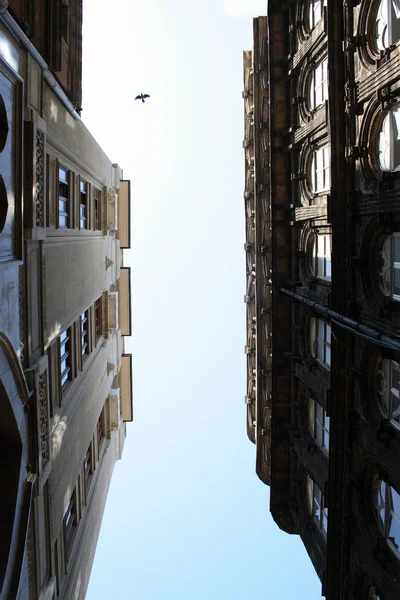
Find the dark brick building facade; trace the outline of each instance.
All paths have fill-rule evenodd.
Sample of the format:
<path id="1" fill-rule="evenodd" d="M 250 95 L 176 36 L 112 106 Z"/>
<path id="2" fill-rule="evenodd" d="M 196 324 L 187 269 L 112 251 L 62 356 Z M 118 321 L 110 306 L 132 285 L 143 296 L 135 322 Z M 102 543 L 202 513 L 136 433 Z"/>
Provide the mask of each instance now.
<path id="1" fill-rule="evenodd" d="M 330 600 L 395 600 L 400 594 L 400 177 L 400 3 L 396 0 L 354 0 L 344 4 L 317 0 L 282 3 L 272 0 L 268 4 L 268 16 L 254 20 L 254 50 L 244 53 L 246 266 L 247 356 L 247 432 L 256 447 L 256 472 L 270 487 L 270 511 L 282 530 L 300 535 L 322 583 L 322 593 Z"/>

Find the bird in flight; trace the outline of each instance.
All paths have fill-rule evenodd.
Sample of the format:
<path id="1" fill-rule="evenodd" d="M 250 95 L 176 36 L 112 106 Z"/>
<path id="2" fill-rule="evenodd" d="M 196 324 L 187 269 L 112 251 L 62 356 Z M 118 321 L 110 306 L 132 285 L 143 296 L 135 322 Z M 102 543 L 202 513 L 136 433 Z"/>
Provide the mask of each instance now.
<path id="1" fill-rule="evenodd" d="M 137 95 L 135 98 L 135 100 L 141 99 L 143 104 L 145 102 L 145 98 L 149 98 L 150 96 L 151 95 L 140 93 L 142 94 Z"/>

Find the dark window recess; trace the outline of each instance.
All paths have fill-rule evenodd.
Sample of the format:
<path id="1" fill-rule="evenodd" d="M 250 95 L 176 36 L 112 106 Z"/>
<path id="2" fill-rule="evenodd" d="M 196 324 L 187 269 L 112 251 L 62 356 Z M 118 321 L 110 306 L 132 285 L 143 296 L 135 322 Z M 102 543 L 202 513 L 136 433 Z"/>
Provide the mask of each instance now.
<path id="1" fill-rule="evenodd" d="M 76 495 L 75 493 L 75 488 L 73 493 L 68 504 L 67 509 L 64 516 L 63 524 L 64 528 L 65 551 L 67 562 L 71 552 L 74 535 L 77 525 Z"/>
<path id="2" fill-rule="evenodd" d="M 89 447 L 85 456 L 84 463 L 85 490 L 86 496 L 87 497 L 89 491 L 91 480 L 92 475 L 94 471 L 92 442 Z"/>
<path id="3" fill-rule="evenodd" d="M 101 223 L 101 193 L 99 189 L 95 188 L 94 193 L 94 202 L 95 230 L 101 230 L 102 226 Z"/>
<path id="4" fill-rule="evenodd" d="M 102 334 L 102 299 L 101 297 L 95 301 L 95 325 L 96 343 Z"/>
<path id="5" fill-rule="evenodd" d="M 100 414 L 97 425 L 97 435 L 98 449 L 100 450 L 101 445 L 102 441 L 105 437 L 105 432 L 104 413 L 104 406 Z"/>

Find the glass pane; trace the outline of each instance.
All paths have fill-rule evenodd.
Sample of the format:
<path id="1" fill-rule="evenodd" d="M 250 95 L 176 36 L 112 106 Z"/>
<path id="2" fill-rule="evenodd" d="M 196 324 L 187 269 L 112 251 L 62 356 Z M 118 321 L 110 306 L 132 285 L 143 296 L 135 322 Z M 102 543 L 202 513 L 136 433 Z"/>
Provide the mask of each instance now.
<path id="1" fill-rule="evenodd" d="M 329 345 L 331 342 L 331 326 L 327 324 L 326 327 L 326 341 Z"/>
<path id="2" fill-rule="evenodd" d="M 394 538 L 391 540 L 398 549 L 400 546 L 400 523 L 395 516 L 391 514 L 390 517 L 389 525 L 389 529 L 388 533 L 390 538 Z"/>
<path id="3" fill-rule="evenodd" d="M 394 488 L 390 488 L 391 496 L 391 507 L 397 518 L 400 520 L 400 496 Z"/>
<path id="4" fill-rule="evenodd" d="M 321 446 L 323 445 L 323 430 L 321 424 L 317 422 L 316 424 L 315 431 L 315 438 L 318 444 Z"/>
<path id="5" fill-rule="evenodd" d="M 393 295 L 395 296 L 399 296 L 400 298 L 400 268 L 394 268 L 393 271 Z"/>
<path id="6" fill-rule="evenodd" d="M 329 435 L 325 430 L 324 436 L 324 440 L 323 444 L 325 448 L 326 447 L 329 451 Z"/>
<path id="7" fill-rule="evenodd" d="M 322 407 L 319 403 L 316 403 L 316 417 L 318 421 L 322 424 L 323 422 L 323 415 L 324 411 Z"/>
<path id="8" fill-rule="evenodd" d="M 330 366 L 331 362 L 331 351 L 329 347 L 326 347 L 326 352 L 325 363 Z"/>
<path id="9" fill-rule="evenodd" d="M 395 234 L 393 234 L 392 239 L 392 261 L 395 262 L 399 262 L 400 264 L 400 236 Z"/>
<path id="10" fill-rule="evenodd" d="M 322 339 L 325 339 L 325 324 L 323 320 L 319 319 L 317 320 L 318 328 L 318 337 Z"/>
<path id="11" fill-rule="evenodd" d="M 324 426 L 325 424 L 325 428 L 329 433 L 330 427 L 330 417 L 327 416 L 325 412 L 325 419 Z"/>
<path id="12" fill-rule="evenodd" d="M 325 359 L 325 354 L 324 349 L 325 351 L 325 346 L 323 342 L 322 341 L 318 339 L 317 344 L 317 358 L 322 361 L 326 360 Z"/>

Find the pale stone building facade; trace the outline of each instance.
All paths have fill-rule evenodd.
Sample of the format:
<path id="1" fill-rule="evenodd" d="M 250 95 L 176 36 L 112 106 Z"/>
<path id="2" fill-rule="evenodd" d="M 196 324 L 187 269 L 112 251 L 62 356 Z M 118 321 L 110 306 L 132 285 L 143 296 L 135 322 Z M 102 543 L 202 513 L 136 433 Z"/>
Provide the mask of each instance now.
<path id="1" fill-rule="evenodd" d="M 120 166 L 111 162 L 80 120 L 82 2 L 77 0 L 34 3 L 0 1 L 0 443 L 4 460 L 0 464 L 4 489 L 0 499 L 0 599 L 76 599 L 85 597 L 110 480 L 116 460 L 121 457 L 126 433 L 126 422 L 132 420 L 132 379 L 131 356 L 125 353 L 124 338 L 131 335 L 130 269 L 124 266 L 123 251 L 130 248 L 130 183 L 124 180 Z"/>

